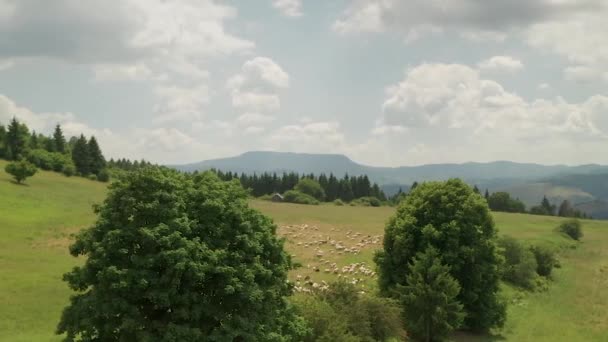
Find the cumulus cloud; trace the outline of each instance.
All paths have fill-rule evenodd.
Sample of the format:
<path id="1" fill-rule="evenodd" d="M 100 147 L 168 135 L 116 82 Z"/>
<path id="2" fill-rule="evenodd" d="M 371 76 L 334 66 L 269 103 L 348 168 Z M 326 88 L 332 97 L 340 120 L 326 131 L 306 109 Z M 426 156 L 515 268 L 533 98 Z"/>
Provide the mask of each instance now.
<path id="1" fill-rule="evenodd" d="M 280 109 L 280 99 L 278 94 L 278 90 L 289 87 L 289 75 L 275 62 L 271 59 L 266 57 L 256 57 L 245 62 L 242 67 L 240 72 L 228 79 L 226 86 L 231 93 L 232 103 L 235 108 L 248 111 L 261 112 L 271 112 Z"/>
<path id="2" fill-rule="evenodd" d="M 545 136 L 571 134 L 582 137 L 594 137 L 603 138 L 608 136 L 608 120 L 603 119 L 602 113 L 608 104 L 608 97 L 596 95 L 581 103 L 570 103 L 561 98 L 527 101 L 516 94 L 505 90 L 503 86 L 495 81 L 482 78 L 478 70 L 465 65 L 455 64 L 423 64 L 407 71 L 404 80 L 387 88 L 387 97 L 382 105 L 383 113 L 381 124 L 374 130 L 381 130 L 382 125 L 425 129 L 432 127 L 443 130 L 458 129 L 465 130 L 474 135 L 502 136 L 514 139 L 531 139 Z"/>
<path id="3" fill-rule="evenodd" d="M 567 80 L 576 82 L 581 83 L 586 83 L 591 82 L 597 80 L 601 80 L 602 74 L 596 70 L 588 66 L 571 66 L 564 69 L 564 78 Z"/>
<path id="4" fill-rule="evenodd" d="M 283 126 L 277 129 L 268 136 L 267 142 L 267 146 L 276 150 L 291 151 L 296 152 L 323 153 L 340 151 L 344 151 L 345 145 L 345 137 L 338 122 L 332 121 L 315 121 L 303 123 Z"/>
<path id="5" fill-rule="evenodd" d="M 492 71 L 499 71 L 514 72 L 523 69 L 524 65 L 520 60 L 510 56 L 495 56 L 490 58 L 479 63 L 479 67 L 481 70 Z"/>
<path id="6" fill-rule="evenodd" d="M 302 7 L 301 0 L 273 0 L 272 6 L 280 11 L 284 15 L 288 17 L 299 17 L 303 15 L 301 7 Z"/>

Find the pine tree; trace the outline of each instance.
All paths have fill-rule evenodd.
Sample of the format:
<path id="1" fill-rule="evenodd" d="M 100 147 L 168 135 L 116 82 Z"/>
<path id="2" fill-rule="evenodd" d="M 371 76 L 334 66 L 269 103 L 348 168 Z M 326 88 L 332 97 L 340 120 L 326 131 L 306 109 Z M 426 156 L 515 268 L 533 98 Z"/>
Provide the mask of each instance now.
<path id="1" fill-rule="evenodd" d="M 476 186 L 478 185 L 474 185 L 473 191 L 477 194 L 480 194 L 480 191 L 478 187 Z"/>
<path id="2" fill-rule="evenodd" d="M 405 286 L 399 286 L 398 291 L 401 295 L 401 301 L 404 309 L 405 323 L 407 332 L 421 341 L 436 341 L 444 339 L 454 330 L 462 325 L 464 317 L 463 306 L 457 299 L 460 289 L 460 285 L 450 274 L 450 268 L 442 264 L 439 254 L 436 249 L 429 247 L 423 253 L 419 253 L 409 266 L 409 272 Z"/>
<path id="3" fill-rule="evenodd" d="M 57 152 L 62 153 L 66 153 L 67 149 L 66 146 L 67 144 L 60 125 L 58 124 L 57 123 L 53 136 L 53 140 L 54 150 Z"/>
<path id="4" fill-rule="evenodd" d="M 34 131 L 33 130 L 29 140 L 29 145 L 30 149 L 38 149 L 39 147 L 39 145 L 38 134 Z"/>
<path id="5" fill-rule="evenodd" d="M 7 137 L 7 133 L 6 128 L 2 125 L 0 123 L 0 158 L 4 158 L 8 157 L 6 155 L 7 143 L 6 141 Z"/>
<path id="6" fill-rule="evenodd" d="M 106 163 L 105 159 L 97 142 L 96 137 L 92 136 L 87 144 L 90 165 L 89 168 L 90 172 L 97 175 L 101 170 L 105 168 Z"/>
<path id="7" fill-rule="evenodd" d="M 18 160 L 23 157 L 25 157 L 28 145 L 29 134 L 28 129 L 25 125 L 20 123 L 16 118 L 13 118 L 10 124 L 9 123 L 8 131 L 6 135 L 7 149 L 7 155 L 8 159 L 14 160 Z"/>
<path id="8" fill-rule="evenodd" d="M 76 168 L 77 172 L 85 176 L 91 173 L 91 160 L 89 152 L 88 144 L 86 139 L 82 133 L 75 143 L 72 152 L 72 159 Z"/>

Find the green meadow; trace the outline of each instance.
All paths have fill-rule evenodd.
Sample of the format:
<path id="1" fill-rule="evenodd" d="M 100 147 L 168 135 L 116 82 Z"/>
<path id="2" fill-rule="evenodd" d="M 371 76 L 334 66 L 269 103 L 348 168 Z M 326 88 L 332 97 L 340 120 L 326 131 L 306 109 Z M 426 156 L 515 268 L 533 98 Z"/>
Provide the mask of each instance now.
<path id="1" fill-rule="evenodd" d="M 57 341 L 61 338 L 53 334 L 63 307 L 67 304 L 70 292 L 65 283 L 61 281 L 61 275 L 82 261 L 70 256 L 68 250 L 70 235 L 91 224 L 95 218 L 91 205 L 102 202 L 106 192 L 106 185 L 80 178 L 67 178 L 57 173 L 41 172 L 27 180 L 25 185 L 15 185 L 3 170 L 6 163 L 0 160 L 0 341 Z M 510 235 L 528 243 L 547 244 L 559 250 L 561 266 L 555 273 L 547 291 L 541 292 L 526 292 L 504 284 L 504 293 L 510 302 L 506 327 L 490 336 L 476 336 L 457 334 L 454 339 L 461 341 L 608 341 L 608 221 L 584 221 L 584 236 L 581 243 L 572 242 L 554 230 L 561 218 L 495 213 L 494 217 L 500 234 Z M 326 281 L 336 279 L 336 274 L 313 270 L 324 267 L 322 263 L 335 263 L 340 267 L 355 263 L 364 263 L 373 269 L 373 251 L 380 247 L 384 224 L 395 208 L 383 207 L 378 208 L 325 205 L 311 206 L 276 203 L 253 200 L 251 205 L 272 217 L 279 226 L 278 233 L 286 238 L 286 247 L 303 266 L 293 271 L 291 278 L 295 281 L 298 276 L 310 276 L 313 280 Z M 356 253 L 341 253 L 332 250 L 326 245 L 311 245 L 319 239 L 336 240 L 348 246 L 361 245 Z M 375 279 L 370 275 L 359 284 L 369 291 L 374 291 Z M 317 255 L 322 248 L 324 256 Z"/>

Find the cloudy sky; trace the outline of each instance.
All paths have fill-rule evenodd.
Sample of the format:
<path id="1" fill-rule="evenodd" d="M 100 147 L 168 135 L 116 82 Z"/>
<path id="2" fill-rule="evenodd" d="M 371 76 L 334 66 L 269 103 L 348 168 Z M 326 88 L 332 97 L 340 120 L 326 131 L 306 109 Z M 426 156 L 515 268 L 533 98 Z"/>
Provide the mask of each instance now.
<path id="1" fill-rule="evenodd" d="M 62 124 L 67 134 L 95 134 L 108 157 L 144 158 L 159 163 L 182 163 L 234 155 L 251 150 L 265 150 L 345 154 L 358 162 L 373 165 L 414 165 L 428 163 L 507 160 L 555 164 L 608 163 L 608 20 L 608 1 L 600 0 L 237 0 L 0 0 L 0 122 L 5 123 L 14 115 L 39 132 L 48 133 L 57 122 Z"/>

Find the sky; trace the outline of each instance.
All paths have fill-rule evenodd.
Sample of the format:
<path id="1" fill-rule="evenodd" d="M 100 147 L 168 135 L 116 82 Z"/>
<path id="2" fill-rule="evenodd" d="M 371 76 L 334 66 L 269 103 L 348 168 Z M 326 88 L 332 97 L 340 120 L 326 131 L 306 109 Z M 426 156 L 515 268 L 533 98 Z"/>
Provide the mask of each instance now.
<path id="1" fill-rule="evenodd" d="M 14 116 L 45 135 L 59 122 L 67 135 L 96 135 L 107 158 L 143 158 L 158 163 L 178 164 L 236 155 L 253 150 L 343 154 L 360 163 L 381 166 L 504 160 L 550 164 L 608 163 L 608 51 L 608 1 L 602 0 L 235 0 L 0 0 L 0 122 L 5 124 Z"/>

